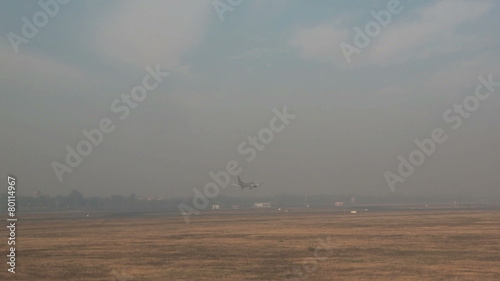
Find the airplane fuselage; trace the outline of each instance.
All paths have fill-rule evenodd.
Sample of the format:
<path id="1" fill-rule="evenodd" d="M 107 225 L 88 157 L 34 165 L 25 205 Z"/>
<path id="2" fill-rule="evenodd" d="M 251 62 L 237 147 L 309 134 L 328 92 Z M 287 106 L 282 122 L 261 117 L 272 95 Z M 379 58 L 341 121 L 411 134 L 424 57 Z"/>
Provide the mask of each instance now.
<path id="1" fill-rule="evenodd" d="M 245 188 L 249 188 L 251 189 L 256 188 L 261 184 L 258 184 L 254 182 L 246 182 L 248 183 L 242 182 L 239 178 L 238 176 L 238 187 L 239 185 L 242 189 Z"/>

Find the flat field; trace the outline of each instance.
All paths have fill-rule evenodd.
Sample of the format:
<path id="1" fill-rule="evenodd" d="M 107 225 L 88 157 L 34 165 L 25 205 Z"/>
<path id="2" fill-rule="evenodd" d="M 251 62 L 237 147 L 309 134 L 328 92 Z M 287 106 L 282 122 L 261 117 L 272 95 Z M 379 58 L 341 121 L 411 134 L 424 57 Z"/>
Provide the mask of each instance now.
<path id="1" fill-rule="evenodd" d="M 7 273 L 6 234 L 1 242 L 5 269 L 0 272 L 0 280 L 66 281 L 71 280 L 91 281 L 104 280 L 128 281 L 151 280 L 443 280 L 500 280 L 500 211 L 469 211 L 457 210 L 435 211 L 363 211 L 353 214 L 328 210 L 305 210 L 291 209 L 288 213 L 275 210 L 207 211 L 198 216 L 193 216 L 190 224 L 186 225 L 180 215 L 171 213 L 92 214 L 87 218 L 84 213 L 21 215 L 17 228 L 16 274 Z"/>

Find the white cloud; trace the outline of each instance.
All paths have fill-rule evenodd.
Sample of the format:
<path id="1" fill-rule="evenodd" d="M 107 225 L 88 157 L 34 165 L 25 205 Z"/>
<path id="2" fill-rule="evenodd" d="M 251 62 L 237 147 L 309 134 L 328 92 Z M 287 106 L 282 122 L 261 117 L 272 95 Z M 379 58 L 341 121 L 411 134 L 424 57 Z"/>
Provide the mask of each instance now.
<path id="1" fill-rule="evenodd" d="M 145 65 L 159 64 L 166 68 L 173 68 L 179 66 L 181 57 L 192 47 L 201 41 L 203 32 L 213 8 L 208 0 L 197 1 L 171 0 L 169 1 L 133 1 L 119 2 L 120 7 L 114 12 L 98 23 L 99 25 L 95 40 L 94 48 L 102 55 L 136 65 L 142 69 Z"/>
<path id="2" fill-rule="evenodd" d="M 459 25 L 477 19 L 489 11 L 492 7 L 491 2 L 469 1 L 444 0 L 426 7 L 418 13 L 416 20 L 411 22 L 395 23 L 390 24 L 367 50 L 368 54 L 367 58 L 370 62 L 379 63 L 403 62 L 413 57 L 429 57 L 435 54 L 455 51 L 467 45 L 476 43 L 467 37 L 463 37 L 456 32 Z"/>
<path id="3" fill-rule="evenodd" d="M 71 86 L 73 82 L 87 83 L 90 79 L 78 69 L 61 61 L 36 53 L 26 50 L 21 54 L 15 54 L 7 38 L 0 37 L 0 56 L 1 60 L 0 69 L 0 80 L 1 84 L 10 86 L 21 85 L 32 87 L 37 87 L 41 85 L 40 82 L 52 88 L 55 80 L 59 86 Z M 41 91 L 41 89 L 35 89 L 33 90 Z"/>
<path id="4" fill-rule="evenodd" d="M 348 39 L 349 32 L 345 29 L 339 27 L 340 21 L 333 21 L 331 22 L 325 22 L 313 27 L 300 28 L 300 29 L 296 31 L 293 37 L 290 41 L 290 45 L 297 48 L 301 56 L 305 59 L 319 60 L 320 61 L 345 60 L 339 48 L 340 43 Z"/>
<path id="5" fill-rule="evenodd" d="M 225 58 L 235 60 L 250 58 L 258 58 L 262 57 L 264 53 L 268 53 L 274 50 L 271 49 L 269 48 L 256 48 L 252 49 L 244 51 L 237 55 L 232 55 Z"/>
<path id="6" fill-rule="evenodd" d="M 392 20 L 387 27 L 383 28 L 379 36 L 373 39 L 367 47 L 361 50 L 361 54 L 353 54 L 354 65 L 399 63 L 415 57 L 429 57 L 439 53 L 449 53 L 461 49 L 470 48 L 478 44 L 477 35 L 461 35 L 456 31 L 460 25 L 476 20 L 493 8 L 493 4 L 487 1 L 449 0 L 443 0 L 431 4 L 416 12 L 413 21 L 404 21 L 405 13 L 410 13 L 408 9 L 403 10 L 400 14 L 394 15 Z M 298 29 L 289 43 L 299 50 L 301 57 L 312 60 L 340 62 L 345 66 L 349 65 L 340 50 L 339 46 L 342 41 L 353 45 L 354 26 L 346 27 L 340 25 L 340 21 L 328 23 L 322 23 L 312 27 Z M 366 22 L 374 20 L 370 15 Z"/>

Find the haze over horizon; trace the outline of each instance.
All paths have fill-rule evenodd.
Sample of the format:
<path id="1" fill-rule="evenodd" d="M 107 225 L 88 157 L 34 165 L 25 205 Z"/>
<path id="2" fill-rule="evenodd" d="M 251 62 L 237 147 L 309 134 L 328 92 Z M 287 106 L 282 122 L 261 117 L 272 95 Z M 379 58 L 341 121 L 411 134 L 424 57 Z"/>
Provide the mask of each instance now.
<path id="1" fill-rule="evenodd" d="M 22 34 L 23 16 L 30 20 L 41 9 L 37 1 L 8 1 L 0 11 L 0 177 L 5 181 L 8 174 L 17 176 L 19 194 L 30 194 L 38 190 L 50 195 L 65 194 L 76 188 L 86 196 L 120 194 L 178 197 L 191 196 L 193 187 L 201 189 L 212 180 L 208 173 L 225 170 L 227 162 L 234 159 L 242 166 L 242 180 L 265 183 L 252 191 L 229 186 L 220 192 L 226 196 L 271 196 L 282 193 L 387 195 L 392 193 L 384 176 L 387 171 L 397 174 L 400 154 L 406 159 L 418 148 L 414 141 L 432 138 L 435 128 L 442 128 L 447 137 L 404 182 L 396 182 L 394 194 L 429 197 L 433 194 L 469 194 L 479 197 L 498 197 L 500 185 L 500 110 L 500 86 L 454 129 L 458 121 L 448 122 L 442 116 L 476 92 L 480 77 L 500 82 L 500 8 L 496 1 L 399 1 L 403 11 L 391 16 L 390 23 L 348 63 L 339 46 L 343 41 L 352 45 L 356 27 L 364 28 L 373 18 L 371 12 L 386 9 L 388 1 L 337 1 L 259 0 L 242 2 L 220 18 L 211 1 L 72 1 L 65 5 L 31 38 L 14 49 L 8 33 Z M 66 164 L 66 146 L 76 149 L 78 143 L 88 138 L 81 132 L 99 128 L 103 118 L 109 118 L 115 127 L 70 173 L 64 173 L 60 182 L 52 166 L 53 161 Z M 269 126 L 276 110 L 285 108 L 294 118 L 250 161 L 237 150 L 239 145 Z M 124 94 L 141 84 L 148 73 L 158 85 L 122 119 L 124 112 L 113 110 L 112 104 Z M 158 68 L 169 75 L 154 78 Z"/>

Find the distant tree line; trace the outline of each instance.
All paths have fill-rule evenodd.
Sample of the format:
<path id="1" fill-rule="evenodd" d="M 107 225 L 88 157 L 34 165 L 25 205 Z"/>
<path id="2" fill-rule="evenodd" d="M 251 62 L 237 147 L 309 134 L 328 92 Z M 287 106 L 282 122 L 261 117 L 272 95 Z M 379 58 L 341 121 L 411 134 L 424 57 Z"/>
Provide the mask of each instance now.
<path id="1" fill-rule="evenodd" d="M 80 191 L 72 190 L 66 195 L 51 196 L 39 193 L 34 196 L 16 196 L 18 211 L 24 212 L 47 211 L 67 211 L 74 210 L 97 211 L 138 211 L 142 210 L 163 211 L 177 210 L 180 203 L 192 204 L 192 197 L 184 198 L 167 198 L 141 197 L 132 193 L 127 196 L 119 195 L 85 197 Z M 380 197 L 357 195 L 313 195 L 282 194 L 270 197 L 228 197 L 223 195 L 210 199 L 210 205 L 220 205 L 222 209 L 237 206 L 244 208 L 253 206 L 255 202 L 271 202 L 273 207 L 329 207 L 333 207 L 335 202 L 345 202 L 344 206 L 360 206 L 368 204 L 430 204 L 434 203 L 473 202 L 479 203 L 486 199 L 474 198 L 467 196 L 442 196 L 435 195 L 428 197 L 403 196 L 395 194 Z M 0 210 L 7 210 L 7 193 L 0 193 Z M 498 199 L 489 198 L 489 202 L 499 203 Z M 209 205 L 206 209 L 212 209 Z"/>

